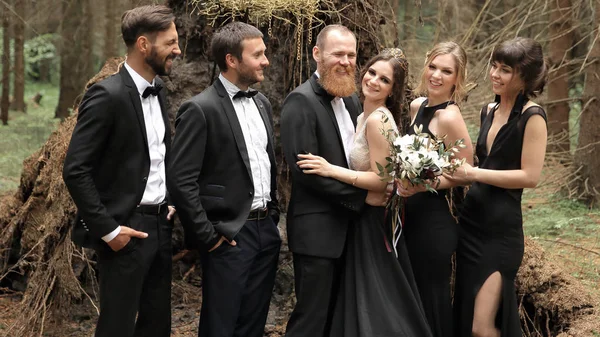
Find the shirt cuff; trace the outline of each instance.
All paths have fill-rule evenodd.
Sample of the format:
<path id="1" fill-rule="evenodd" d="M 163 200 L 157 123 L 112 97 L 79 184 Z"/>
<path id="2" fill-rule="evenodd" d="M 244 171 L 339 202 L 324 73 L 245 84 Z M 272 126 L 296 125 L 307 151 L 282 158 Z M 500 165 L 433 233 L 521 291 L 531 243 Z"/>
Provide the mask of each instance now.
<path id="1" fill-rule="evenodd" d="M 102 240 L 108 243 L 109 242 L 115 238 L 120 232 L 121 230 L 121 226 L 118 226 L 117 228 L 108 234 L 102 237 Z"/>

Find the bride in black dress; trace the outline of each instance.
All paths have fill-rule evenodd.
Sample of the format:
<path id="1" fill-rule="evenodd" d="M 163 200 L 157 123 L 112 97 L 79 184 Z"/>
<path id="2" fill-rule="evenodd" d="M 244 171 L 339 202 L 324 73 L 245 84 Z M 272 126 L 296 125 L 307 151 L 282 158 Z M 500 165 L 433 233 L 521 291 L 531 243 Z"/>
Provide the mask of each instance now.
<path id="1" fill-rule="evenodd" d="M 403 228 L 409 256 L 428 322 L 435 337 L 453 337 L 453 327 L 451 291 L 452 257 L 456 248 L 458 237 L 456 220 L 451 212 L 449 202 L 452 197 L 449 189 L 459 184 L 441 177 L 432 186 L 437 190 L 437 194 L 428 192 L 423 185 L 409 186 L 398 185 L 399 195 L 407 197 L 404 209 L 405 219 Z M 463 48 L 455 42 L 443 42 L 436 45 L 427 55 L 419 86 L 415 90 L 417 94 L 427 95 L 416 99 L 410 104 L 411 124 L 408 133 L 414 133 L 414 126 L 423 125 L 423 133 L 428 133 L 431 137 L 446 136 L 445 144 L 447 145 L 459 139 L 464 139 L 466 147 L 456 154 L 456 158 L 465 158 L 469 164 L 473 164 L 473 149 L 466 125 L 456 102 L 460 102 L 465 94 L 467 56 Z"/>
<path id="2" fill-rule="evenodd" d="M 365 205 L 360 215 L 348 230 L 344 269 L 340 289 L 335 306 L 330 334 L 331 337 L 432 337 L 421 304 L 404 243 L 401 237 L 397 248 L 398 260 L 392 246 L 390 221 L 385 221 L 385 207 L 374 207 Z M 319 156 L 309 155 L 299 155 L 298 165 L 307 174 L 316 174 L 335 179 L 371 191 L 384 191 L 389 180 L 382 180 L 377 174 L 377 163 L 386 164 L 386 157 L 390 155 L 388 143 L 381 130 L 393 130 L 398 133 L 397 123 L 400 116 L 408 64 L 401 50 L 395 48 L 385 50 L 370 60 L 363 68 L 361 84 L 364 111 L 358 118 L 350 160 L 351 170 L 332 165 Z"/>
<path id="3" fill-rule="evenodd" d="M 515 288 L 515 278 L 523 257 L 524 245 L 521 208 L 521 199 L 523 188 L 532 188 L 537 185 L 543 165 L 547 140 L 546 114 L 541 107 L 528 99 L 542 92 L 546 80 L 547 70 L 540 43 L 528 38 L 516 38 L 496 46 L 492 54 L 489 73 L 496 102 L 483 107 L 481 111 L 481 126 L 476 147 L 480 167 L 476 168 L 466 164 L 453 175 L 446 177 L 459 182 L 472 183 L 464 202 L 459 221 L 459 240 L 457 250 L 457 268 L 455 300 L 456 336 L 497 337 L 522 337 Z"/>

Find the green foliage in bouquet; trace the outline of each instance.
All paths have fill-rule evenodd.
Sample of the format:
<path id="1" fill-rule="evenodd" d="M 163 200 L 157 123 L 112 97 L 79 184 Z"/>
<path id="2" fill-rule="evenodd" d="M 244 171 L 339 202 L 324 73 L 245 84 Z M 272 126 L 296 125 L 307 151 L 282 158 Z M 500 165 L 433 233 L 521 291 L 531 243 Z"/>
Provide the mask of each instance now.
<path id="1" fill-rule="evenodd" d="M 404 184 L 409 183 L 414 186 L 423 185 L 429 192 L 438 193 L 432 186 L 434 182 L 439 183 L 439 176 L 444 173 L 453 174 L 466 160 L 454 158 L 461 148 L 465 148 L 464 139 L 460 139 L 447 145 L 445 143 L 447 137 L 432 137 L 423 131 L 423 125 L 414 125 L 414 134 L 401 136 L 391 129 L 381 130 L 388 142 L 390 150 L 390 156 L 386 158 L 385 166 L 377 162 L 378 174 L 382 179 L 394 178 Z M 382 122 L 387 123 L 387 116 Z"/>

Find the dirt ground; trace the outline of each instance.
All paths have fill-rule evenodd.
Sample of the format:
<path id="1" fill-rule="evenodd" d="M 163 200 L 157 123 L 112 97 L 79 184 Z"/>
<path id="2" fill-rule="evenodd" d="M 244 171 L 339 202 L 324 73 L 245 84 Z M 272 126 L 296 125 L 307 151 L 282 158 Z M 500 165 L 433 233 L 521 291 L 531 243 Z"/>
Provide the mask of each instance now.
<path id="1" fill-rule="evenodd" d="M 201 288 L 180 280 L 173 282 L 172 287 L 173 296 L 172 309 L 172 337 L 197 337 L 201 299 Z M 93 336 L 97 313 L 95 308 L 91 305 L 88 299 L 79 303 L 72 303 L 68 317 L 59 320 L 55 319 L 49 320 L 42 336 L 49 337 L 70 337 Z M 18 293 L 0 295 L 0 336 L 16 337 L 7 330 L 18 315 L 17 309 L 22 296 Z M 265 336 L 282 336 L 286 326 L 277 326 L 274 322 L 278 314 L 272 306 L 270 313 L 269 322 L 265 328 Z"/>

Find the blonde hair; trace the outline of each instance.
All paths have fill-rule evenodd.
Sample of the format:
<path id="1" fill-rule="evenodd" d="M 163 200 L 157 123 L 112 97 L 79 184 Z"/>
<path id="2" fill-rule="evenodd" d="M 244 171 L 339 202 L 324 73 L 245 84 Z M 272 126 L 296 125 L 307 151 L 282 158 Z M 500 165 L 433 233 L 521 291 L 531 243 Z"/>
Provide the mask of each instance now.
<path id="1" fill-rule="evenodd" d="M 458 104 L 466 97 L 467 59 L 466 53 L 460 45 L 452 41 L 437 43 L 426 55 L 424 66 L 422 71 L 421 80 L 414 92 L 417 96 L 427 96 L 427 82 L 426 75 L 428 67 L 435 57 L 442 55 L 451 54 L 455 60 L 456 82 L 451 94 L 451 100 Z"/>

